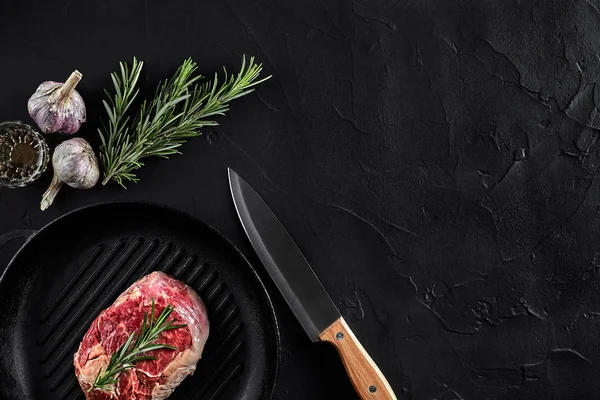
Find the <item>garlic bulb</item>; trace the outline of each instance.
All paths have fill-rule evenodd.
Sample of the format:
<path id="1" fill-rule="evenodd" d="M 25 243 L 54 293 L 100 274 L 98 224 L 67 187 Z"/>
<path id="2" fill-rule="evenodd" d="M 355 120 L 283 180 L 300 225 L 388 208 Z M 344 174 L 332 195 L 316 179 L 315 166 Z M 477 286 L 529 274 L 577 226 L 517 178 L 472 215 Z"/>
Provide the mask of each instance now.
<path id="1" fill-rule="evenodd" d="M 28 106 L 29 114 L 43 132 L 48 133 L 58 132 L 66 134 L 72 134 L 76 132 L 80 129 L 82 123 L 86 121 L 86 109 L 85 104 L 81 96 L 75 89 L 83 75 L 78 71 L 74 71 L 65 83 L 49 81 L 42 83 L 28 101 Z"/>
<path id="2" fill-rule="evenodd" d="M 92 148 L 87 141 L 81 138 L 73 138 L 62 143 L 56 147 L 52 159 L 52 163 L 54 170 L 54 175 L 50 186 L 43 196 L 41 203 L 41 210 L 46 210 L 52 203 L 56 195 L 64 183 L 71 187 L 79 189 L 89 189 L 96 185 L 100 176 L 98 162 Z"/>

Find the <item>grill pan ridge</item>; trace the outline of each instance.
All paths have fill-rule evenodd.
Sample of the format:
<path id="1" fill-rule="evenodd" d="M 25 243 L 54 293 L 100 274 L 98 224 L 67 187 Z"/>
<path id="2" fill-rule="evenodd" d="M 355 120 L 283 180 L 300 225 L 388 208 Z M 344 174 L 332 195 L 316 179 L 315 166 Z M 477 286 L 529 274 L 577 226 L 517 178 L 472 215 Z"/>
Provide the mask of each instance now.
<path id="1" fill-rule="evenodd" d="M 8 400 L 37 399 L 58 399 L 75 400 L 85 398 L 74 375 L 73 356 L 91 323 L 101 311 L 111 305 L 119 294 L 141 277 L 153 271 L 162 271 L 184 282 L 197 291 L 207 306 L 211 332 L 202 357 L 193 376 L 186 378 L 169 399 L 178 400 L 255 400 L 270 399 L 273 394 L 279 362 L 279 336 L 274 311 L 269 297 L 255 272 L 237 249 L 214 229 L 186 214 L 158 205 L 128 202 L 103 204 L 78 210 L 64 216 L 34 234 L 18 252 L 0 278 L 0 318 L 8 322 L 0 327 L 0 398 Z M 82 231 L 87 234 L 70 238 L 68 243 L 60 239 L 69 233 Z M 91 229 L 81 229 L 83 223 Z"/>

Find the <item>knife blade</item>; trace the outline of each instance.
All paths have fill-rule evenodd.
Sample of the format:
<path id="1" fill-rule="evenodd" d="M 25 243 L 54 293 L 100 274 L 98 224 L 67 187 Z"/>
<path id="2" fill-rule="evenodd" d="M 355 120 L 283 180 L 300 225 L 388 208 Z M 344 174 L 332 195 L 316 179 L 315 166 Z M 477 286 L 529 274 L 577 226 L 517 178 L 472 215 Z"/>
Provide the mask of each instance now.
<path id="1" fill-rule="evenodd" d="M 355 336 L 324 288 L 308 262 L 279 220 L 256 191 L 232 169 L 228 169 L 229 182 L 234 204 L 242 225 L 256 253 L 302 326 L 311 340 L 331 343 L 337 348 L 349 377 L 361 399 L 386 400 L 396 400 L 396 396 L 382 373 Z"/>

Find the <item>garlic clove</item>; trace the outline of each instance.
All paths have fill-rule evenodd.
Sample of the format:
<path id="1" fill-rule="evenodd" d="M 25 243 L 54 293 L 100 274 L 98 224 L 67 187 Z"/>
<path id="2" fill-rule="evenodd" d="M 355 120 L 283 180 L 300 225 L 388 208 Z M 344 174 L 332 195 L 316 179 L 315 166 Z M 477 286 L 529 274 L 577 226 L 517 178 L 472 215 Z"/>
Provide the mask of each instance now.
<path id="1" fill-rule="evenodd" d="M 72 134 L 78 131 L 81 127 L 82 123 L 86 121 L 86 108 L 82 96 L 74 89 L 82 78 L 82 74 L 76 70 L 71 75 L 65 83 L 49 81 L 42 83 L 28 101 L 28 108 L 29 114 L 43 132 L 48 133 L 58 132 L 66 134 Z"/>

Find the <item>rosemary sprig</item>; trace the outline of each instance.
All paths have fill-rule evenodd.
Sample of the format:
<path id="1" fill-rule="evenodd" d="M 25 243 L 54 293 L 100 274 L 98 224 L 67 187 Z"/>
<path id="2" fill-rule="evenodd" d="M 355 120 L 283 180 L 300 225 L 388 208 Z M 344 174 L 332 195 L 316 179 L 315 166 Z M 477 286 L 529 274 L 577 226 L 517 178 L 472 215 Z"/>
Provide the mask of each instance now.
<path id="1" fill-rule="evenodd" d="M 153 298 L 150 316 L 145 312 L 140 334 L 135 337 L 134 331 L 130 334 L 126 342 L 112 354 L 109 363 L 104 371 L 100 368 L 93 384 L 88 390 L 88 393 L 95 389 L 99 389 L 111 391 L 113 386 L 118 383 L 118 375 L 128 369 L 133 368 L 138 361 L 149 360 L 156 360 L 156 357 L 144 355 L 143 354 L 153 350 L 164 349 L 178 350 L 175 347 L 163 344 L 153 343 L 159 336 L 162 332 L 185 327 L 187 325 L 175 325 L 176 319 L 168 320 L 173 310 L 172 305 L 167 305 L 155 321 L 154 316 L 155 304 Z"/>
<path id="2" fill-rule="evenodd" d="M 144 63 L 134 58 L 131 68 L 127 63 L 120 63 L 120 73 L 114 71 L 111 75 L 114 88 L 114 97 L 107 92 L 109 99 L 103 103 L 107 113 L 108 121 L 99 131 L 101 142 L 100 157 L 103 168 L 103 185 L 112 180 L 124 187 L 127 181 L 138 182 L 135 170 L 143 166 L 142 159 L 151 156 L 166 158 L 174 154 L 180 154 L 178 148 L 190 138 L 201 135 L 201 127 L 219 125 L 213 118 L 217 115 L 224 115 L 229 109 L 228 102 L 252 92 L 255 86 L 271 77 L 259 78 L 263 65 L 255 63 L 252 56 L 248 63 L 244 55 L 240 70 L 237 75 L 229 75 L 224 67 L 224 79 L 220 83 L 216 72 L 212 81 L 200 82 L 204 76 L 195 73 L 198 66 L 192 59 L 185 60 L 172 77 L 160 84 L 154 97 L 150 102 L 143 102 L 132 121 L 129 117 L 129 109 L 138 94 L 137 84 Z"/>

